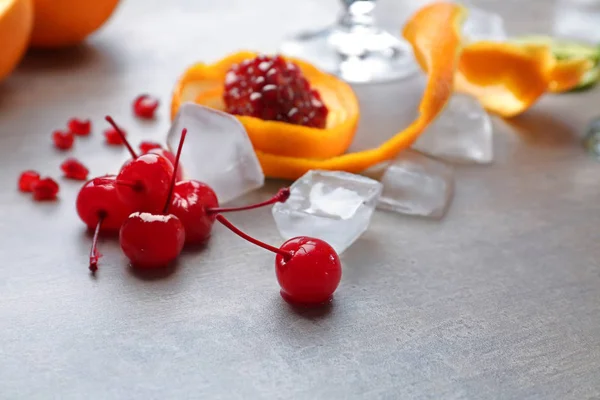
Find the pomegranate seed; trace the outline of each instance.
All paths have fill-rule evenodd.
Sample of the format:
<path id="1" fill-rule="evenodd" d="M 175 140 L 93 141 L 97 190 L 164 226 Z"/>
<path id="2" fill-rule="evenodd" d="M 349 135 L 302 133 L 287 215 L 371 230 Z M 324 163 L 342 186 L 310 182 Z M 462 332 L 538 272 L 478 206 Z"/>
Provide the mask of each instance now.
<path id="1" fill-rule="evenodd" d="M 161 148 L 163 147 L 160 143 L 149 141 L 144 141 L 139 144 L 139 148 L 143 155 L 149 152 L 154 149 Z"/>
<path id="2" fill-rule="evenodd" d="M 56 148 L 63 150 L 67 150 L 72 148 L 74 141 L 74 137 L 73 133 L 58 130 L 53 132 L 52 139 Z"/>
<path id="3" fill-rule="evenodd" d="M 74 158 L 68 158 L 62 163 L 60 167 L 63 172 L 65 177 L 70 179 L 77 180 L 87 180 L 87 178 L 89 171 L 80 161 Z"/>
<path id="4" fill-rule="evenodd" d="M 30 170 L 22 172 L 19 178 L 18 185 L 20 191 L 25 192 L 33 192 L 33 187 L 40 179 L 40 175 L 36 171 Z"/>
<path id="5" fill-rule="evenodd" d="M 33 186 L 33 196 L 34 200 L 38 201 L 55 200 L 59 191 L 59 187 L 58 183 L 51 178 L 44 178 L 36 182 Z"/>
<path id="6" fill-rule="evenodd" d="M 284 59 L 280 56 L 266 56 L 262 55 L 232 66 L 226 75 L 223 99 L 226 107 L 226 111 L 232 114 L 251 116 L 267 120 L 274 120 L 317 128 L 324 128 L 326 124 L 328 109 L 322 101 L 319 93 L 312 88 L 297 65 Z"/>
<path id="7" fill-rule="evenodd" d="M 89 119 L 85 120 L 81 120 L 76 118 L 73 118 L 68 121 L 68 128 L 73 135 L 83 136 L 88 136 L 91 132 L 91 122 Z"/>
<path id="8" fill-rule="evenodd" d="M 124 144 L 123 140 L 122 140 L 121 136 L 117 130 L 113 128 L 108 128 L 108 129 L 104 131 L 105 139 L 106 139 L 106 143 L 110 145 L 120 145 Z M 123 130 L 123 135 L 127 134 Z"/>
<path id="9" fill-rule="evenodd" d="M 154 118 L 155 112 L 159 105 L 159 100 L 156 98 L 146 94 L 144 94 L 139 96 L 134 100 L 133 107 L 134 114 L 139 118 L 150 119 Z"/>

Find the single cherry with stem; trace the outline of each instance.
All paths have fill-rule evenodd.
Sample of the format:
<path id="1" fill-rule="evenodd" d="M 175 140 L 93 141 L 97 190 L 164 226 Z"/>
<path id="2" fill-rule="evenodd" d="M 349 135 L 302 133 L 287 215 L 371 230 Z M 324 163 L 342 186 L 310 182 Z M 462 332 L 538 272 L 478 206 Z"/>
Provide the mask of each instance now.
<path id="1" fill-rule="evenodd" d="M 221 213 L 249 210 L 273 204 L 279 202 L 285 202 L 290 194 L 289 188 L 280 189 L 278 193 L 270 199 L 266 201 L 252 205 L 245 206 L 220 208 L 216 194 L 209 186 L 201 182 L 194 180 L 187 180 L 176 183 L 171 209 L 173 214 L 179 217 L 185 227 L 186 233 L 186 244 L 191 245 L 203 244 L 209 237 L 214 223 L 216 214 Z"/>
<path id="2" fill-rule="evenodd" d="M 138 212 L 131 214 L 123 224 L 120 231 L 120 244 L 123 251 L 135 267 L 146 269 L 158 268 L 167 265 L 178 257 L 185 243 L 185 229 L 179 218 L 173 214 L 169 214 L 169 210 L 175 185 L 175 179 L 176 173 L 171 173 L 171 181 L 166 200 L 161 214 L 146 212 Z M 177 170 L 180 156 L 187 130 L 183 129 L 175 161 L 174 169 Z"/>
<path id="3" fill-rule="evenodd" d="M 342 272 L 339 256 L 331 246 L 323 240 L 302 236 L 289 239 L 278 248 L 262 242 L 248 235 L 237 228 L 222 215 L 218 214 L 215 218 L 229 229 L 244 239 L 276 254 L 275 267 L 277 279 L 281 288 L 281 294 L 282 298 L 292 304 L 306 306 L 316 306 L 328 303 L 339 284 Z"/>
<path id="4" fill-rule="evenodd" d="M 155 154 L 145 154 L 140 156 L 135 152 L 130 144 L 125 137 L 124 133 L 116 124 L 110 116 L 106 116 L 106 120 L 111 124 L 113 128 L 120 136 L 131 155 L 132 159 L 127 161 L 123 166 L 116 179 L 117 193 L 121 200 L 136 211 L 143 212 L 158 213 L 162 208 L 168 193 L 174 170 L 172 163 L 165 157 Z"/>
<path id="5" fill-rule="evenodd" d="M 98 236 L 101 232 L 106 233 L 113 233 L 118 231 L 123 223 L 134 210 L 121 201 L 117 194 L 116 181 L 116 176 L 112 175 L 97 177 L 85 183 L 78 193 L 76 204 L 77 212 L 81 220 L 85 223 L 89 230 L 94 231 L 94 236 L 90 253 L 90 260 L 89 267 L 92 272 L 96 272 L 98 261 L 100 255 L 97 249 Z"/>
<path id="6" fill-rule="evenodd" d="M 139 144 L 142 155 L 149 154 L 155 154 L 165 158 L 173 165 L 175 164 L 175 155 L 168 150 L 163 148 L 159 143 L 145 141 Z M 118 138 L 119 143 L 124 144 L 130 153 L 133 159 L 138 158 L 138 155 L 133 148 L 127 139 L 125 133 L 114 121 L 110 116 L 106 116 L 105 119 L 112 127 L 112 131 Z M 177 175 L 177 181 L 183 180 L 183 168 L 179 164 Z"/>

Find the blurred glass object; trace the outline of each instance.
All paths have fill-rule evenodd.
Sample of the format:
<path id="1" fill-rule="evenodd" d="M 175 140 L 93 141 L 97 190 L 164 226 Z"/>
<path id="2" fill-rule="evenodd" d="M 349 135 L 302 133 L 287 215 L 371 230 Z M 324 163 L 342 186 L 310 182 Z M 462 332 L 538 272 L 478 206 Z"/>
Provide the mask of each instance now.
<path id="1" fill-rule="evenodd" d="M 600 0 L 557 0 L 556 3 L 554 17 L 554 34 L 559 37 L 576 39 L 592 43 L 596 43 L 600 42 Z"/>
<path id="2" fill-rule="evenodd" d="M 376 0 L 342 0 L 343 11 L 337 22 L 333 26 L 316 31 L 301 33 L 285 41 L 281 47 L 281 53 L 309 61 L 321 69 L 337 75 L 347 81 L 356 83 L 383 82 L 408 77 L 416 72 L 417 68 L 410 45 L 399 37 L 384 30 L 376 23 L 373 13 L 376 5 Z"/>

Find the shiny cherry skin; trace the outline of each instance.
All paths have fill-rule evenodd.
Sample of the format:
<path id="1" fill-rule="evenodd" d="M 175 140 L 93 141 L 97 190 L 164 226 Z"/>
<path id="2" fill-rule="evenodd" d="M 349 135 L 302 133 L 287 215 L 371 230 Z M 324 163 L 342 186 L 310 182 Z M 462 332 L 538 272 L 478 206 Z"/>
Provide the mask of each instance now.
<path id="1" fill-rule="evenodd" d="M 118 232 L 122 224 L 133 211 L 133 209 L 124 204 L 118 196 L 115 181 L 116 177 L 113 175 L 102 176 L 87 181 L 80 190 L 76 202 L 76 209 L 81 220 L 86 224 L 89 229 L 95 230 L 101 216 L 102 218 L 101 230 L 107 232 Z"/>
<path id="2" fill-rule="evenodd" d="M 290 253 L 292 257 L 285 257 L 281 254 L 276 254 L 275 267 L 277 279 L 281 288 L 281 296 L 287 301 L 293 304 L 304 305 L 316 305 L 325 303 L 330 301 L 341 280 L 342 271 L 339 256 L 329 244 L 320 239 L 308 237 L 296 237 L 285 242 L 280 249 Z"/>
<path id="3" fill-rule="evenodd" d="M 117 188 L 117 193 L 122 202 L 123 202 L 137 211 L 144 212 L 148 212 L 158 214 L 163 207 L 167 198 L 174 170 L 172 163 L 165 158 L 156 154 L 145 154 L 126 162 L 122 168 L 116 180 Z"/>
<path id="4" fill-rule="evenodd" d="M 148 154 L 156 154 L 165 158 L 170 161 L 173 166 L 175 165 L 175 161 L 176 157 L 172 152 L 163 148 L 155 148 L 148 151 Z M 184 171 L 180 161 L 176 174 L 176 181 L 178 182 L 184 180 Z"/>
<path id="5" fill-rule="evenodd" d="M 180 219 L 185 229 L 186 239 L 186 244 L 191 245 L 201 244 L 207 240 L 210 236 L 213 225 L 215 221 L 215 214 L 207 212 L 207 209 L 218 207 L 219 205 L 217 197 L 214 191 L 207 185 L 201 182 L 194 180 L 179 181 L 175 186 L 172 201 L 169 211 Z"/>
<path id="6" fill-rule="evenodd" d="M 134 267 L 145 269 L 152 269 L 166 266 L 178 257 L 184 245 L 185 239 L 185 231 L 180 219 L 171 214 L 160 215 L 142 212 L 137 212 L 130 215 L 123 224 L 120 231 L 120 244 L 124 253 L 129 259 Z"/>
<path id="7" fill-rule="evenodd" d="M 305 306 L 318 306 L 328 303 L 331 299 L 341 279 L 342 272 L 339 257 L 333 248 L 323 240 L 303 236 L 290 239 L 278 248 L 263 242 L 247 234 L 236 227 L 219 212 L 214 218 L 240 237 L 256 245 L 276 254 L 275 263 L 276 276 L 281 288 L 280 294 L 285 300 L 294 305 Z"/>

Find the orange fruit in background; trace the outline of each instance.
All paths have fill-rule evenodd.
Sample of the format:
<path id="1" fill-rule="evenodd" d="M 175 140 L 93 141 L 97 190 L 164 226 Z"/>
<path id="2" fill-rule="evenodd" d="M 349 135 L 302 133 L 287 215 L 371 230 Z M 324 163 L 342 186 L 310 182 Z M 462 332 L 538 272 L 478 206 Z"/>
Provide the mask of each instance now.
<path id="1" fill-rule="evenodd" d="M 33 9 L 32 0 L 0 0 L 0 80 L 9 75 L 19 62 L 24 54 L 28 44 L 33 24 Z"/>
<path id="2" fill-rule="evenodd" d="M 110 16 L 114 10 L 119 0 L 34 0 L 34 27 L 31 42 L 32 47 L 40 47 L 49 48 L 70 46 L 81 42 L 90 34 L 99 28 Z"/>

